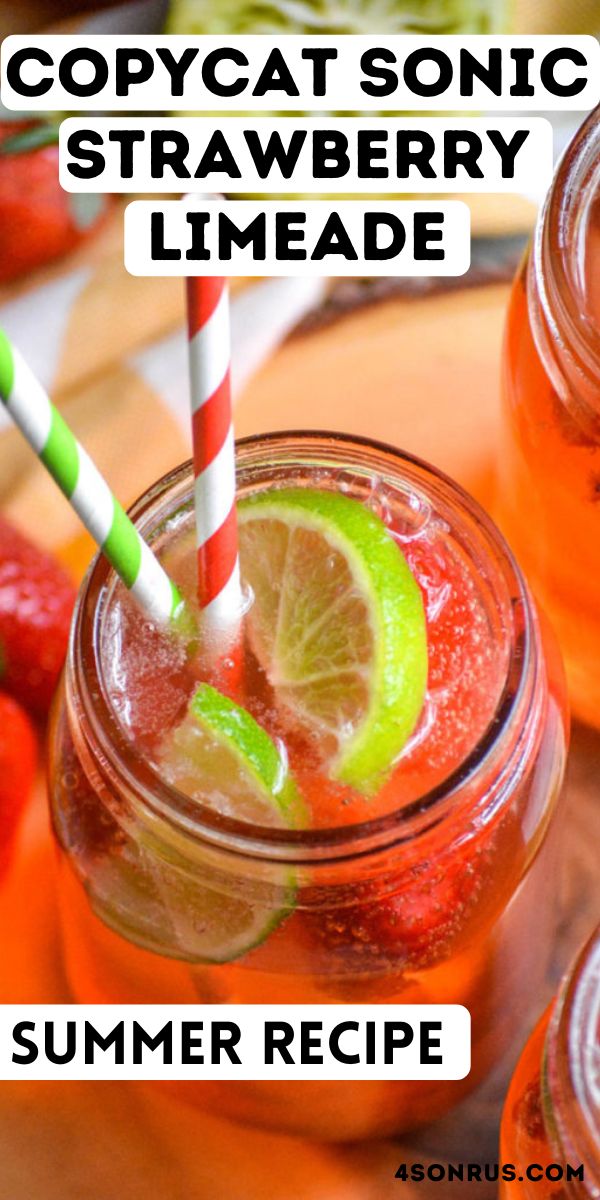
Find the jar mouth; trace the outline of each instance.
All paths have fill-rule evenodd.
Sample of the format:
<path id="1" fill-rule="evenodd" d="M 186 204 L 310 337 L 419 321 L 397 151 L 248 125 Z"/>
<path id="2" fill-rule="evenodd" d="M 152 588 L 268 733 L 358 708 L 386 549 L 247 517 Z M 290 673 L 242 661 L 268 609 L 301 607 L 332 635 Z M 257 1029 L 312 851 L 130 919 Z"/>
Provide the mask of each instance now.
<path id="1" fill-rule="evenodd" d="M 575 1153 L 585 1166 L 588 1186 L 597 1189 L 589 1193 L 600 1196 L 600 928 L 598 928 L 579 957 L 575 969 L 566 981 L 549 1028 L 548 1039 L 548 1065 L 550 1089 L 556 1080 L 557 1099 L 553 1101 L 553 1113 L 560 1142 L 566 1153 Z"/>
<path id="2" fill-rule="evenodd" d="M 113 783 L 162 819 L 184 827 L 187 834 L 218 845 L 222 849 L 248 856 L 298 863 L 356 858 L 406 842 L 442 823 L 465 802 L 474 819 L 489 820 L 510 793 L 517 766 L 531 737 L 531 724 L 527 719 L 538 680 L 537 628 L 526 586 L 510 551 L 496 527 L 473 499 L 447 476 L 416 457 L 377 441 L 337 433 L 294 431 L 247 437 L 237 442 L 237 477 L 259 463 L 270 471 L 302 464 L 322 464 L 338 471 L 345 466 L 373 475 L 375 458 L 378 477 L 398 480 L 399 469 L 408 486 L 421 487 L 453 507 L 468 527 L 469 533 L 500 573 L 512 627 L 503 682 L 489 726 L 460 765 L 441 782 L 414 801 L 384 815 L 357 823 L 326 828 L 294 830 L 250 826 L 185 796 L 165 781 L 127 734 L 110 703 L 102 670 L 101 641 L 102 623 L 116 578 L 104 555 L 98 554 L 91 564 L 79 595 L 73 621 L 67 667 L 67 688 L 73 698 L 79 732 L 93 740 L 100 751 L 102 764 Z M 160 479 L 128 511 L 144 535 L 168 495 L 171 514 L 181 511 L 183 501 L 192 494 L 192 464 L 189 460 Z M 474 782 L 486 773 L 501 743 L 505 749 L 492 788 L 484 787 L 475 804 L 472 795 Z"/>
<path id="3" fill-rule="evenodd" d="M 549 354 L 544 352 L 545 338 L 534 328 L 543 361 L 557 353 L 559 346 L 567 357 L 575 385 L 587 382 L 597 387 L 600 374 L 600 315 L 590 312 L 587 293 L 589 287 L 584 274 L 585 244 L 591 207 L 595 200 L 600 201 L 600 105 L 585 120 L 564 152 L 537 222 L 533 245 L 532 268 L 543 315 L 551 341 Z M 552 383 L 560 394 L 564 391 L 564 382 L 550 361 Z"/>

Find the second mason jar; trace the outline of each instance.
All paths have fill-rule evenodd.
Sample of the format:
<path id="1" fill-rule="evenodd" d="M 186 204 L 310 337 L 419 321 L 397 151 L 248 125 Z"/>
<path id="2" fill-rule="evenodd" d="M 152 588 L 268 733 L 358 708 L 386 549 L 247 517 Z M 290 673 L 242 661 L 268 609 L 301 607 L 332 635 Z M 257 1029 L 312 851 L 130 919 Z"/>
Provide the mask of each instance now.
<path id="1" fill-rule="evenodd" d="M 600 726 L 600 173 L 600 107 L 583 124 L 561 161 L 539 220 L 533 243 L 515 281 L 508 310 L 503 358 L 503 435 L 498 452 L 499 519 L 539 601 L 551 620 L 564 656 L 574 712 L 592 725 Z"/>
<path id="2" fill-rule="evenodd" d="M 147 750 L 147 729 L 167 727 L 176 709 L 176 681 L 158 634 L 130 611 L 130 624 L 120 622 L 120 585 L 103 557 L 97 558 L 79 597 L 62 693 L 55 709 L 50 742 L 50 784 L 53 821 L 59 851 L 59 877 L 66 970 L 74 998 L 81 1002 L 132 1003 L 456 1003 L 468 1006 L 473 1020 L 472 1071 L 466 1080 L 450 1082 L 194 1082 L 171 1085 L 179 1095 L 241 1121 L 328 1139 L 346 1139 L 395 1133 L 431 1120 L 452 1106 L 510 1051 L 542 989 L 553 934 L 557 801 L 563 772 L 566 737 L 561 671 L 554 650 L 544 639 L 526 586 L 497 530 L 465 493 L 432 468 L 390 448 L 335 435 L 280 434 L 243 441 L 238 448 L 238 496 L 291 485 L 349 494 L 378 513 L 402 548 L 423 591 L 430 643 L 428 692 L 420 723 L 379 796 L 366 801 L 333 793 L 307 747 L 287 747 L 315 819 L 313 826 L 293 831 L 258 826 L 191 800 L 161 778 Z M 193 535 L 193 475 L 188 464 L 157 483 L 133 509 L 134 522 L 164 560 L 175 564 L 178 547 Z M 254 948 L 207 955 L 206 950 L 206 892 L 218 921 L 257 905 L 288 912 Z M 143 717 L 141 733 L 131 737 L 131 709 Z M 142 635 L 147 652 L 141 657 L 130 652 Z"/>
<path id="3" fill-rule="evenodd" d="M 501 1162 L 515 1178 L 505 1179 L 501 1187 L 502 1200 L 597 1200 L 600 1195 L 600 1087 L 598 1066 L 600 1053 L 600 932 L 599 928 L 578 957 L 564 981 L 558 997 L 540 1022 L 522 1054 L 507 1097 L 502 1123 Z"/>

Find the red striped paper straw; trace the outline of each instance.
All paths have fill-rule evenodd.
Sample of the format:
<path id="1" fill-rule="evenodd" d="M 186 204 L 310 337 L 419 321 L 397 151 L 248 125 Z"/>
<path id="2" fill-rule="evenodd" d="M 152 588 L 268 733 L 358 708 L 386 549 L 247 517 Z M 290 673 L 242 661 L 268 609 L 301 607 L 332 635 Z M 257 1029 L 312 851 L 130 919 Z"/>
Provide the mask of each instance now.
<path id="1" fill-rule="evenodd" d="M 230 365 L 231 351 L 228 290 L 225 278 L 188 278 L 187 284 L 188 306 L 189 359 L 191 392 L 199 601 L 209 632 L 213 632 L 218 645 L 231 642 L 238 633 L 241 610 L 241 599 L 236 512 L 235 452 L 230 389 Z"/>

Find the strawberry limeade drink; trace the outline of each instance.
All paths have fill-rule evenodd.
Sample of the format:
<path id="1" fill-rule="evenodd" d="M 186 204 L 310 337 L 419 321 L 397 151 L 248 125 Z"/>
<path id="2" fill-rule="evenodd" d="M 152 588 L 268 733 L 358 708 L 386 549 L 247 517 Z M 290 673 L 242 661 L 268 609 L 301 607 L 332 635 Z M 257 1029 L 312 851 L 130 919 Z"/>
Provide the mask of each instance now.
<path id="1" fill-rule="evenodd" d="M 600 110 L 596 110 L 583 125 L 561 162 L 539 222 L 534 243 L 515 281 L 507 319 L 504 355 L 504 437 L 499 456 L 501 523 L 544 610 L 548 612 L 564 653 L 574 708 L 583 719 L 597 726 L 600 712 L 600 181 Z"/>
<path id="2" fill-rule="evenodd" d="M 552 936 L 555 811 L 566 749 L 560 673 L 554 654 L 545 654 L 535 610 L 505 545 L 483 513 L 444 476 L 388 448 L 330 435 L 280 435 L 241 442 L 238 455 L 238 519 L 245 606 L 241 643 L 230 659 L 204 654 L 193 639 L 162 633 L 144 618 L 102 558 L 97 560 L 80 596 L 62 698 L 55 709 L 50 763 L 53 818 L 58 843 L 65 960 L 73 996 L 81 1002 L 462 1003 L 473 1018 L 473 1069 L 461 1082 L 198 1082 L 171 1085 L 182 1095 L 239 1119 L 333 1139 L 393 1132 L 431 1119 L 452 1105 L 508 1052 L 538 996 Z M 184 466 L 154 487 L 137 505 L 134 518 L 194 610 L 195 570 L 192 470 Z"/>
<path id="3" fill-rule="evenodd" d="M 600 1079 L 598 1071 L 600 1048 L 600 929 L 578 957 L 562 986 L 558 997 L 538 1025 L 524 1049 L 507 1096 L 502 1122 L 501 1141 L 501 1161 L 515 1167 L 516 1178 L 504 1180 L 499 1194 L 506 1200 L 595 1200 L 600 1194 Z M 530 1178 L 526 1169 L 535 1165 Z"/>

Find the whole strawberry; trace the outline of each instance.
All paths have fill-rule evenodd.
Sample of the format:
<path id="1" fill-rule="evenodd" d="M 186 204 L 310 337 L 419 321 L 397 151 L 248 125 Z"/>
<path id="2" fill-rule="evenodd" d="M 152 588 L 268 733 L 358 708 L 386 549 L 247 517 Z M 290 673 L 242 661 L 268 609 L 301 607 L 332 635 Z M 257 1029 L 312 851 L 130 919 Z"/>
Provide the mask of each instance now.
<path id="1" fill-rule="evenodd" d="M 0 516 L 0 685 L 37 715 L 46 715 L 65 659 L 70 621 L 75 597 L 75 588 L 64 568 L 49 554 L 33 544 L 4 518 Z"/>
<path id="2" fill-rule="evenodd" d="M 0 282 L 6 282 L 68 253 L 93 232 L 105 215 L 111 202 L 108 196 L 78 196 L 68 194 L 60 187 L 58 165 L 58 127 L 55 122 L 43 121 L 0 122 Z"/>
<path id="3" fill-rule="evenodd" d="M 29 718 L 22 708 L 12 697 L 0 692 L 0 877 L 4 874 L 10 860 L 14 838 L 19 819 L 31 791 L 35 775 L 37 755 L 37 745 L 35 732 Z"/>

